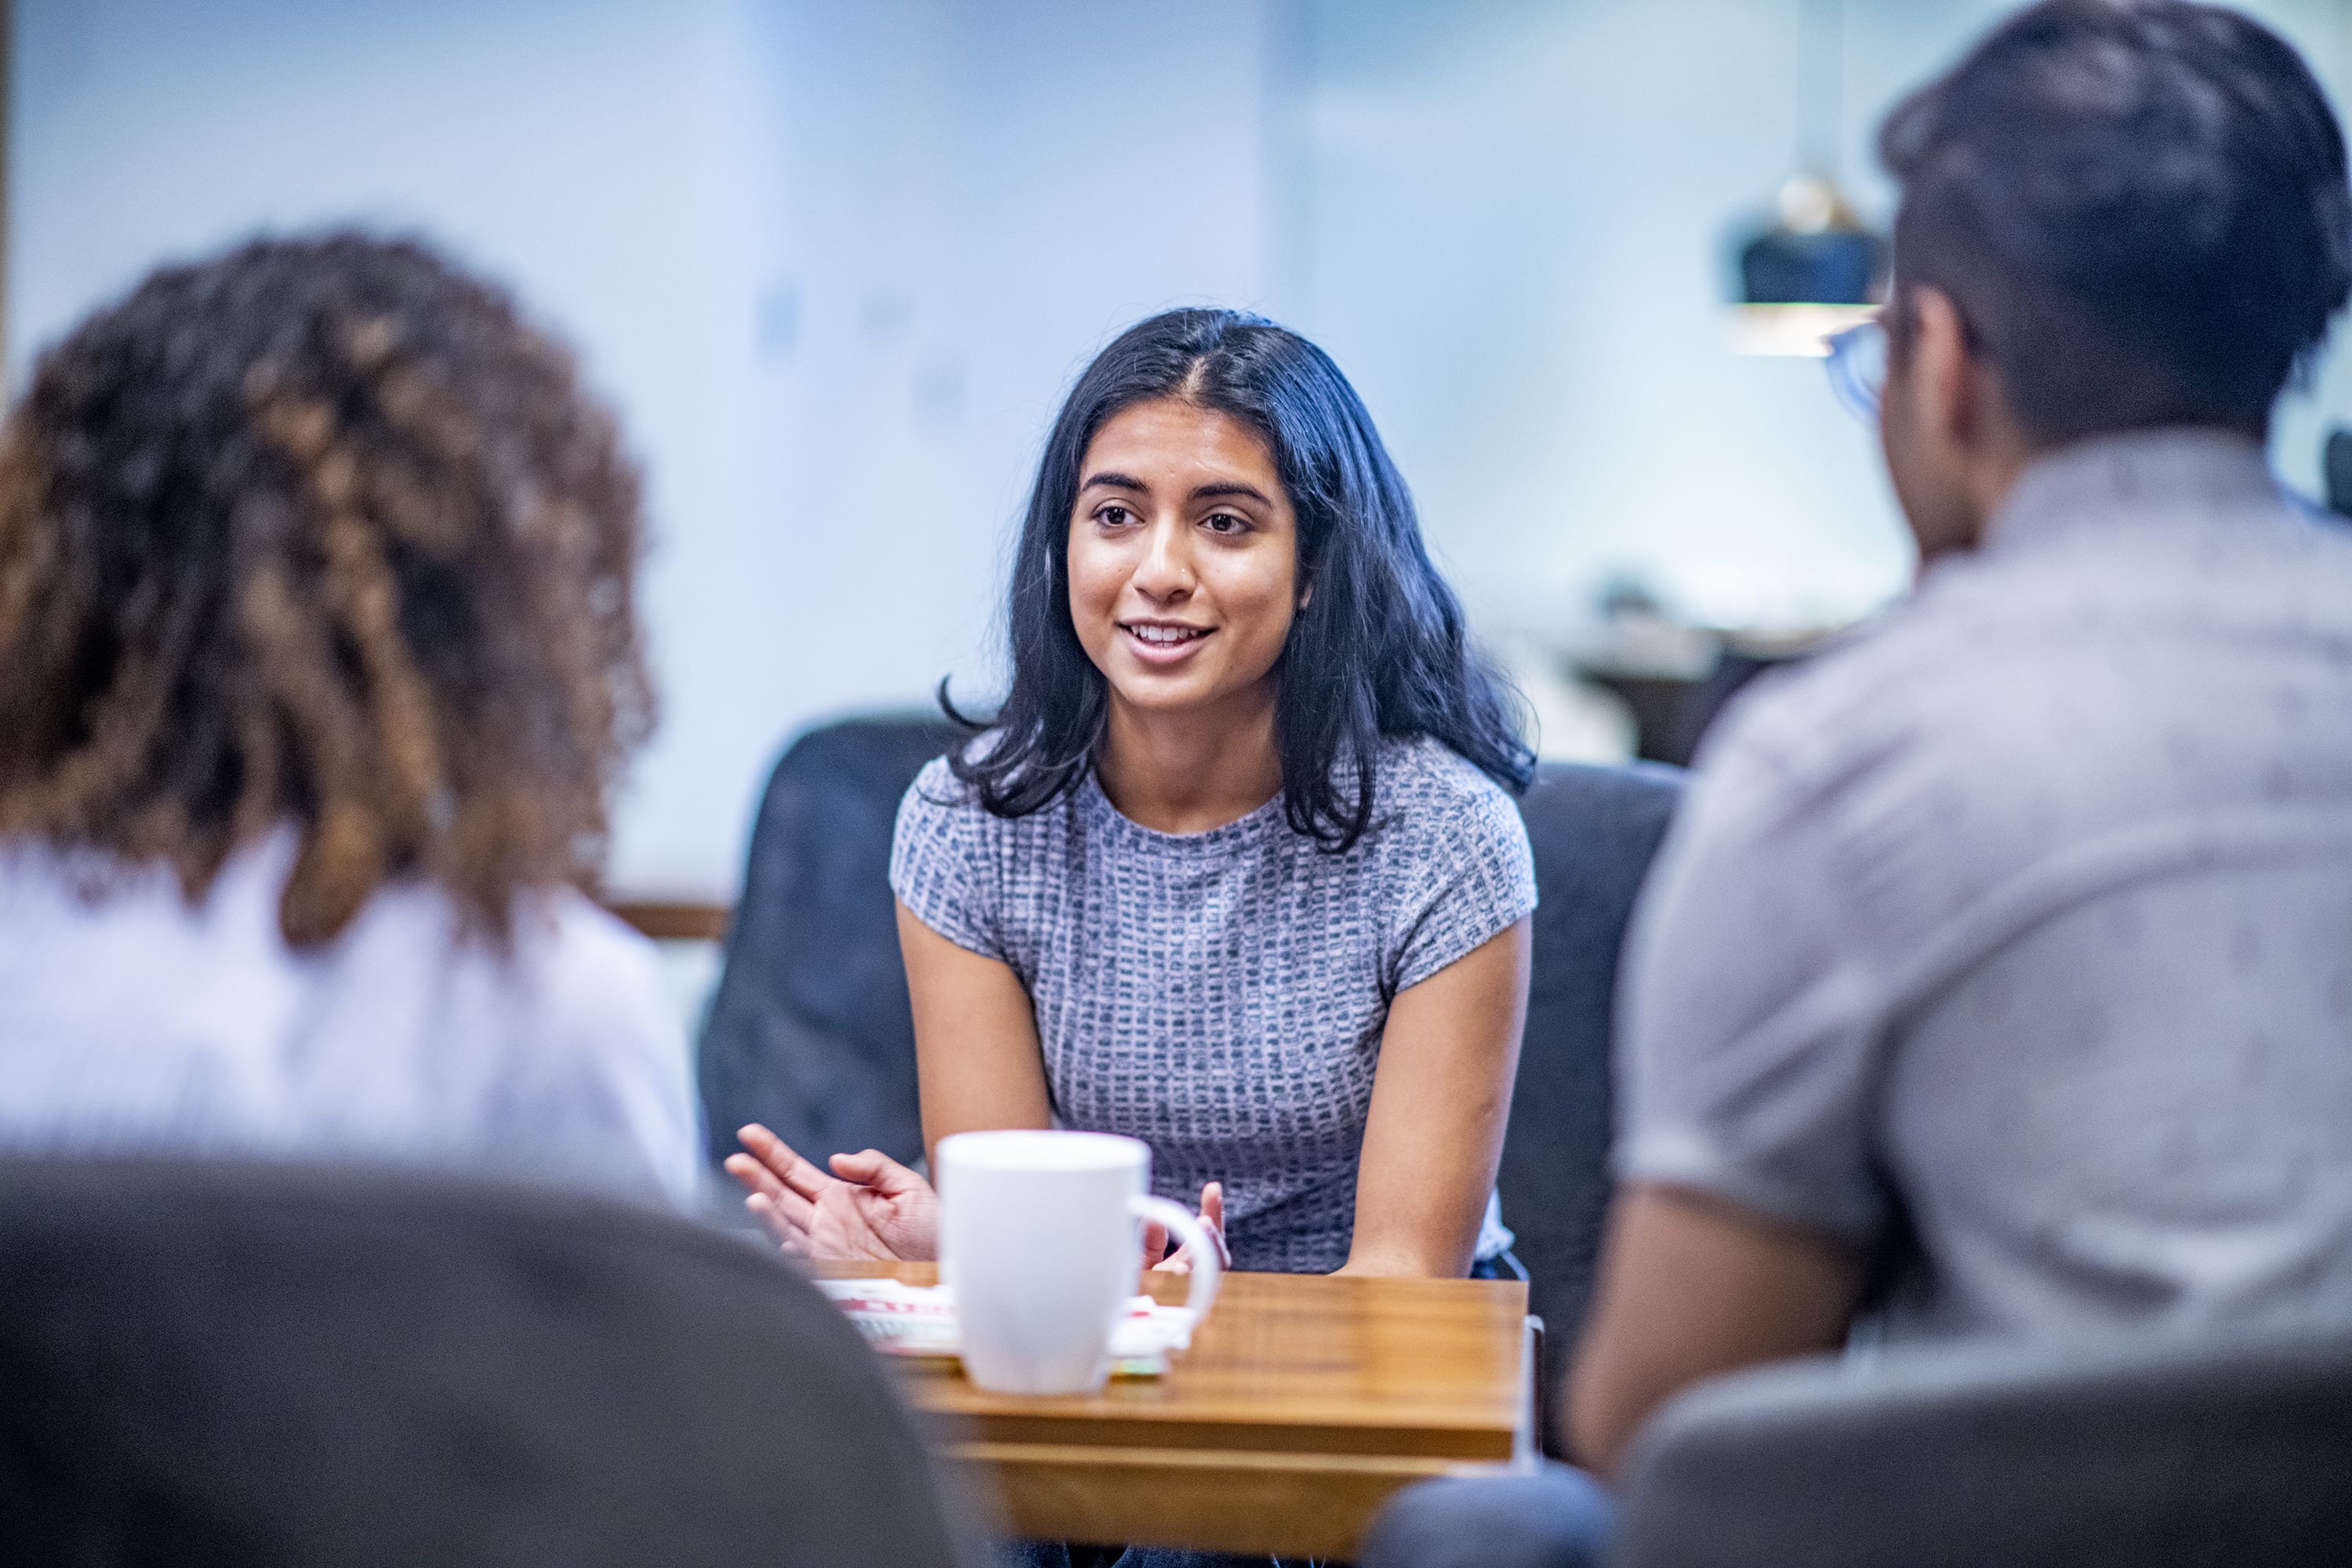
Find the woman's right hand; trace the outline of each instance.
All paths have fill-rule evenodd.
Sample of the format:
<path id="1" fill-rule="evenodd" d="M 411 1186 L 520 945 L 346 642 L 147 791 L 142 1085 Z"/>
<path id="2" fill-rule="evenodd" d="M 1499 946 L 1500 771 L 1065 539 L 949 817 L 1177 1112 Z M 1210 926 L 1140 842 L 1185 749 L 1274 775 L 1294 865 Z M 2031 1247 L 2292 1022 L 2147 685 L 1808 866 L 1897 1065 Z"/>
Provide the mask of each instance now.
<path id="1" fill-rule="evenodd" d="M 1144 1227 L 1144 1267 L 1152 1270 L 1188 1274 L 1192 1268 L 1192 1252 L 1189 1242 L 1171 1254 L 1168 1250 L 1169 1231 L 1157 1222 L 1147 1222 Z M 1221 1265 L 1230 1271 L 1232 1259 L 1223 1227 L 1223 1205 L 1221 1183 L 1212 1182 L 1203 1185 L 1198 1216 L 1216 1248 Z"/>
<path id="2" fill-rule="evenodd" d="M 787 1254 L 819 1258 L 931 1261 L 937 1255 L 938 1198 L 934 1189 L 920 1175 L 874 1150 L 832 1155 L 830 1174 L 798 1154 L 763 1126 L 754 1123 L 739 1130 L 746 1152 L 729 1156 L 724 1167 L 749 1189 L 745 1205 L 761 1219 Z"/>

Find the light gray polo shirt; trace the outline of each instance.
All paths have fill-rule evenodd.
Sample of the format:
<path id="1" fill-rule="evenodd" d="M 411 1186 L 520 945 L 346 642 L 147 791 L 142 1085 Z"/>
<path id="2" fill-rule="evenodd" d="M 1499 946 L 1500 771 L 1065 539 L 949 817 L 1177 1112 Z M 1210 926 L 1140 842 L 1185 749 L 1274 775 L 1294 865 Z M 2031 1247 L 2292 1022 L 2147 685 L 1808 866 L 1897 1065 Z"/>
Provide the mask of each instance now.
<path id="1" fill-rule="evenodd" d="M 1849 644 L 1752 691 L 1710 744 L 1638 911 L 1622 981 L 1620 1175 L 1703 1190 L 1797 1224 L 1869 1244 L 1908 1216 L 1916 1251 L 1885 1315 L 1889 1341 L 2352 1315 L 2352 532 L 2278 491 L 2256 446 L 2221 434 L 2169 430 L 2069 447 L 2028 469 L 1977 552 L 1936 565 L 1912 598 Z"/>

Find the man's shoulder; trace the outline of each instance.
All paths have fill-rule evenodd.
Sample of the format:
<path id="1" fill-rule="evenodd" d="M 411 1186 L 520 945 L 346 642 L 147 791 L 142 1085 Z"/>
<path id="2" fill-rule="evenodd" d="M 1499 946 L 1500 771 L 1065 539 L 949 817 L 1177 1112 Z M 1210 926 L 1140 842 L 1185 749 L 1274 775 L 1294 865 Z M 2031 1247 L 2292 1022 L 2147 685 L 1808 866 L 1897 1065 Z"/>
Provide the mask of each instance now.
<path id="1" fill-rule="evenodd" d="M 1763 770 L 1795 780 L 1831 776 L 1933 729 L 1927 720 L 1957 677 L 1952 656 L 1958 640 L 1944 616 L 1916 601 L 1905 601 L 1832 637 L 1806 656 L 1764 673 L 1735 696 L 1702 744 L 1696 762 L 1701 778 L 1728 770 Z"/>
<path id="2" fill-rule="evenodd" d="M 2352 540 L 2319 524 L 2280 519 L 2246 530 L 2181 530 L 2137 542 L 2114 531 L 2022 556 L 1965 558 L 1937 568 L 1918 593 L 1809 661 L 1755 683 L 1733 706 L 1702 751 L 1694 795 L 1710 819 L 1736 818 L 1749 834 L 1801 840 L 1843 876 L 1900 864 L 1906 876 L 1874 875 L 1879 889 L 1979 887 L 2126 825 L 2236 806 L 2264 809 L 2243 758 L 2261 757 L 2298 778 L 2352 775 L 2352 736 L 2300 717 L 2352 703 Z"/>

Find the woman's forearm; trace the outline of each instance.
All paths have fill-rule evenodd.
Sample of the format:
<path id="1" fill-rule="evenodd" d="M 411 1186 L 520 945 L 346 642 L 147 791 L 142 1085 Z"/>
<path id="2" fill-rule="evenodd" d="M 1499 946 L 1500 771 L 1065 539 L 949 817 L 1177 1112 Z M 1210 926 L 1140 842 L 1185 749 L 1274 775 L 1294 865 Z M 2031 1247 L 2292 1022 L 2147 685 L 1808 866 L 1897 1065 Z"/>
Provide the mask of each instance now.
<path id="1" fill-rule="evenodd" d="M 1398 997 L 1389 1015 L 1360 1163 L 1353 1244 L 1344 1274 L 1459 1278 L 1471 1267 L 1500 1156 L 1526 1007 L 1531 942 L 1529 923 L 1524 919 Z"/>
<path id="2" fill-rule="evenodd" d="M 1475 1260 L 1475 1233 L 1471 1242 L 1455 1247 L 1416 1246 L 1411 1237 L 1387 1237 L 1371 1244 L 1352 1246 L 1347 1263 L 1334 1273 L 1342 1276 L 1382 1278 L 1460 1278 L 1465 1276 Z"/>

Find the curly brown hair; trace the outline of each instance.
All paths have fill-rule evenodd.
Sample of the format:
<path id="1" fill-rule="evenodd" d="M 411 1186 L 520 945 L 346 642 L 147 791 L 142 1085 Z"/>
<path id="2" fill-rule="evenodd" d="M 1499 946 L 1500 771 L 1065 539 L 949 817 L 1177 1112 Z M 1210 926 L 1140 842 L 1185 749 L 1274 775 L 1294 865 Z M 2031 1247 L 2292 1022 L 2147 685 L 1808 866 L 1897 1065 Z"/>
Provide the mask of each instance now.
<path id="1" fill-rule="evenodd" d="M 638 480 L 607 411 L 583 393 L 571 355 L 520 318 L 509 298 L 413 242 L 341 234 L 251 242 L 201 264 L 163 268 L 45 354 L 0 437 L 0 836 L 43 840 L 85 864 L 170 864 L 193 901 L 236 848 L 286 824 L 300 839 L 279 909 L 285 938 L 298 947 L 328 942 L 388 881 L 422 876 L 453 895 L 467 928 L 505 939 L 519 891 L 587 881 L 603 849 L 607 786 L 653 720 L 632 589 L 642 534 Z"/>

